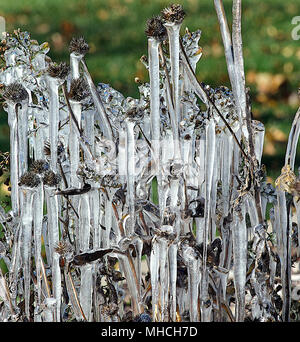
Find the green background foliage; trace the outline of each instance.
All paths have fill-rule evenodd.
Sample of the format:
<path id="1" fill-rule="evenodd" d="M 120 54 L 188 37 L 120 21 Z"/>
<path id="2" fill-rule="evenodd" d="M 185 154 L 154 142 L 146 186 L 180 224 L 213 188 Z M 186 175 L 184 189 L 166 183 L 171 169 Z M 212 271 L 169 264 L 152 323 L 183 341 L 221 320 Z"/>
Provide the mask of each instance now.
<path id="1" fill-rule="evenodd" d="M 0 14 L 6 19 L 6 29 L 9 33 L 18 28 L 29 31 L 32 38 L 41 42 L 48 41 L 51 49 L 48 55 L 55 61 L 69 61 L 68 46 L 72 36 L 83 35 L 90 45 L 90 53 L 86 56 L 87 63 L 95 83 L 102 82 L 110 84 L 126 96 L 138 97 L 137 85 L 133 80 L 138 77 L 143 81 L 148 81 L 147 71 L 139 60 L 142 55 L 147 53 L 147 40 L 144 33 L 145 24 L 148 18 L 157 14 L 171 2 L 166 1 L 150 0 L 71 0 L 67 1 L 53 0 L 0 0 Z M 264 122 L 266 129 L 266 136 L 263 161 L 266 165 L 271 182 L 279 175 L 284 160 L 284 156 L 288 135 L 293 118 L 299 104 L 297 93 L 300 75 L 300 49 L 299 40 L 293 40 L 291 33 L 294 27 L 291 22 L 293 17 L 300 15 L 300 2 L 293 0 L 243 0 L 243 18 L 242 23 L 246 78 L 247 85 L 251 90 L 254 119 Z M 183 5 L 187 15 L 182 27 L 182 34 L 186 26 L 191 31 L 202 29 L 200 44 L 203 54 L 197 68 L 197 75 L 200 80 L 212 86 L 229 85 L 228 77 L 219 28 L 212 0 L 187 0 L 177 2 Z M 0 150 L 9 151 L 9 132 L 6 113 L 2 111 L 0 115 Z M 231 25 L 231 0 L 225 0 L 224 4 L 228 19 Z"/>

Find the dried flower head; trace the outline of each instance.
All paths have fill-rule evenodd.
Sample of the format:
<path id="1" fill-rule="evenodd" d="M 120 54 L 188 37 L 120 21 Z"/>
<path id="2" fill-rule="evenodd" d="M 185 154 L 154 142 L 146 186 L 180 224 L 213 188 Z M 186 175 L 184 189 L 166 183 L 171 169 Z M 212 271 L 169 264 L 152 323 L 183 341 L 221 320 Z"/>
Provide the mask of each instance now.
<path id="1" fill-rule="evenodd" d="M 67 75 L 69 74 L 70 68 L 65 62 L 60 62 L 59 64 L 55 63 L 51 63 L 48 68 L 47 71 L 47 72 L 51 77 L 56 78 L 63 80 L 66 79 Z"/>
<path id="2" fill-rule="evenodd" d="M 27 171 L 29 172 L 26 172 L 20 177 L 19 186 L 24 186 L 33 188 L 38 186 L 40 183 L 41 182 L 39 176 L 35 173 L 31 171 Z"/>
<path id="3" fill-rule="evenodd" d="M 61 180 L 61 176 L 60 175 L 53 172 L 53 171 L 50 170 L 44 173 L 43 180 L 44 184 L 49 186 L 51 187 L 55 187 L 59 184 Z"/>
<path id="4" fill-rule="evenodd" d="M 42 174 L 47 171 L 49 170 L 49 164 L 46 160 L 40 159 L 39 160 L 35 160 L 31 165 L 30 167 L 30 171 L 35 172 L 37 174 Z"/>
<path id="5" fill-rule="evenodd" d="M 52 156 L 51 155 L 50 141 L 49 143 L 49 141 L 46 141 L 44 147 L 44 154 L 48 157 Z M 58 157 L 61 157 L 64 152 L 64 147 L 62 143 L 60 141 L 57 148 Z"/>
<path id="6" fill-rule="evenodd" d="M 73 37 L 71 41 L 69 46 L 69 50 L 71 53 L 73 52 L 78 55 L 85 55 L 89 50 L 89 46 L 87 42 L 85 41 L 84 37 L 77 37 L 79 38 Z"/>
<path id="7" fill-rule="evenodd" d="M 185 12 L 183 9 L 182 5 L 178 4 L 172 4 L 172 5 L 166 8 L 161 11 L 162 18 L 165 22 L 169 22 L 173 23 L 180 24 L 182 23 L 185 17 Z"/>
<path id="8" fill-rule="evenodd" d="M 167 36 L 167 32 L 165 27 L 160 16 L 155 16 L 147 20 L 146 26 L 145 33 L 147 36 L 148 37 L 152 37 L 160 41 L 161 41 L 165 40 Z"/>
<path id="9" fill-rule="evenodd" d="M 75 101 L 80 102 L 86 98 L 89 94 L 88 86 L 85 80 L 81 78 L 76 79 L 72 80 L 70 87 L 70 91 L 69 91 L 68 95 L 70 99 Z"/>
<path id="10" fill-rule="evenodd" d="M 11 101 L 15 103 L 20 103 L 27 99 L 28 99 L 28 93 L 26 90 L 20 83 L 15 82 L 5 87 L 5 88 L 2 94 L 2 95 L 6 100 Z"/>
<path id="11" fill-rule="evenodd" d="M 66 243 L 68 242 L 61 240 L 63 241 L 59 241 L 54 248 L 55 252 L 56 252 L 62 256 L 64 256 L 71 251 L 71 247 Z"/>

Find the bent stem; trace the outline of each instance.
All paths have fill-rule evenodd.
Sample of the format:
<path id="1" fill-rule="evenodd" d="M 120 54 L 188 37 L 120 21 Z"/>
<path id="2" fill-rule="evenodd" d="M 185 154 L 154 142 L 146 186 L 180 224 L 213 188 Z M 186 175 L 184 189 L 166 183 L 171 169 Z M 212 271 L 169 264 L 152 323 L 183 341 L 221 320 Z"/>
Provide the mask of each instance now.
<path id="1" fill-rule="evenodd" d="M 109 120 L 104 106 L 99 95 L 89 72 L 86 64 L 84 59 L 83 57 L 81 61 L 83 65 L 84 75 L 84 76 L 88 84 L 94 103 L 95 106 L 100 116 L 101 121 L 103 125 L 103 132 L 105 137 L 107 137 L 113 143 L 114 139 L 111 125 Z"/>

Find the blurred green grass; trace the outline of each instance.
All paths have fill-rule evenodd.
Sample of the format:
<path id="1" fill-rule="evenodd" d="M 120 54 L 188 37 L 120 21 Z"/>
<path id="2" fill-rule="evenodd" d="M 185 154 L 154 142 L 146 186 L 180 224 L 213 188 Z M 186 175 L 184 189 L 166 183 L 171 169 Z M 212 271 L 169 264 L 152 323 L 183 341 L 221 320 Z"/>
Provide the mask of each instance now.
<path id="1" fill-rule="evenodd" d="M 32 37 L 41 43 L 45 41 L 49 42 L 51 49 L 48 55 L 55 61 L 69 61 L 68 45 L 72 36 L 84 35 L 90 46 L 90 52 L 86 59 L 89 68 L 95 82 L 109 83 L 126 96 L 136 97 L 139 93 L 133 79 L 138 76 L 143 82 L 148 80 L 147 72 L 139 59 L 143 54 L 147 54 L 147 40 L 144 33 L 145 24 L 148 18 L 160 12 L 170 2 L 154 0 L 70 0 L 66 2 L 55 0 L 18 0 L 12 1 L 0 0 L 0 15 L 6 19 L 6 29 L 9 33 L 18 28 L 29 31 Z M 300 77 L 300 51 L 299 42 L 292 39 L 291 32 L 294 27 L 291 23 L 292 18 L 300 14 L 300 3 L 293 0 L 284 1 L 280 0 L 243 0 L 243 40 L 247 85 L 251 89 L 254 118 L 263 122 L 266 128 L 266 140 L 263 161 L 266 165 L 268 174 L 273 180 L 277 177 L 283 164 L 287 138 L 293 118 L 298 106 L 297 90 Z M 203 50 L 203 55 L 197 67 L 198 79 L 213 86 L 229 84 L 223 49 L 216 16 L 212 0 L 187 0 L 177 2 L 183 5 L 187 15 L 182 28 L 188 27 L 190 31 L 202 29 L 200 44 Z M 5 151 L 9 150 L 8 138 L 9 132 L 6 122 L 6 113 L 0 112 L 0 150 Z M 224 4 L 228 19 L 231 24 L 231 1 L 225 0 Z"/>

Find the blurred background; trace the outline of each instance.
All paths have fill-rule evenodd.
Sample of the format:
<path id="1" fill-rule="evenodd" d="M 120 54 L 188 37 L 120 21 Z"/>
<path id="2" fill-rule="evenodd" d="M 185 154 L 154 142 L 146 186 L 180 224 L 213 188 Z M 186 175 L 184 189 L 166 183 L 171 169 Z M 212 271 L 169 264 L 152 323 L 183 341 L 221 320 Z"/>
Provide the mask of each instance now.
<path id="1" fill-rule="evenodd" d="M 145 24 L 148 18 L 157 14 L 171 2 L 167 1 L 150 0 L 70 0 L 66 1 L 54 0 L 0 0 L 0 15 L 6 19 L 6 29 L 9 33 L 18 28 L 29 31 L 32 38 L 41 42 L 48 41 L 52 50 L 47 54 L 55 61 L 69 61 L 68 46 L 72 36 L 83 35 L 90 45 L 90 52 L 86 58 L 89 69 L 96 83 L 101 82 L 108 83 L 126 96 L 138 97 L 138 91 L 133 78 L 138 77 L 143 81 L 148 81 L 147 71 L 139 60 L 142 55 L 147 53 L 147 40 L 144 33 Z M 292 121 L 299 104 L 297 90 L 300 85 L 300 40 L 292 40 L 292 31 L 297 26 L 292 24 L 292 18 L 300 15 L 300 0 L 243 0 L 243 40 L 247 86 L 251 88 L 254 118 L 264 123 L 266 130 L 263 162 L 267 167 L 269 181 L 274 181 L 279 174 L 283 164 L 287 140 Z M 197 66 L 197 75 L 200 80 L 212 86 L 229 85 L 227 71 L 218 23 L 212 0 L 187 0 L 177 2 L 183 5 L 187 15 L 182 27 L 182 33 L 187 26 L 190 31 L 202 30 L 200 45 L 203 50 L 203 55 Z M 9 151 L 7 116 L 5 112 L 0 111 L 0 151 Z M 224 5 L 231 26 L 231 0 L 224 0 Z"/>

